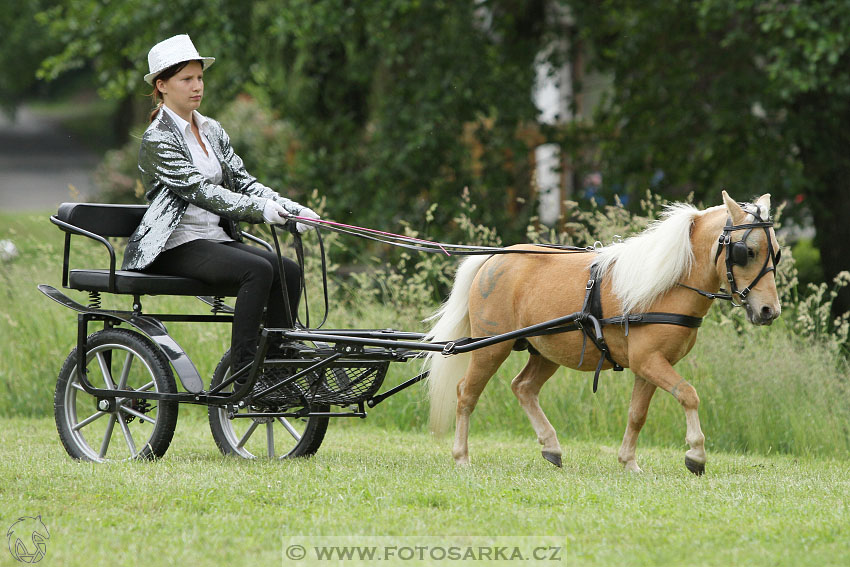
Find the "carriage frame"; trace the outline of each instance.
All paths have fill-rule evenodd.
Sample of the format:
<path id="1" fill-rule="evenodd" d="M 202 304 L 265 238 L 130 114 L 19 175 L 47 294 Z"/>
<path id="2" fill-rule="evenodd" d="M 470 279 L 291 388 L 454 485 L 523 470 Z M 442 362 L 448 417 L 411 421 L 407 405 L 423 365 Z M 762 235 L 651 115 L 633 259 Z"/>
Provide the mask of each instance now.
<path id="1" fill-rule="evenodd" d="M 196 280 L 116 269 L 116 251 L 109 239 L 130 237 L 147 208 L 143 205 L 64 203 L 49 220 L 65 233 L 61 286 L 90 294 L 85 306 L 48 284 L 37 285 L 42 294 L 77 313 L 77 343 L 61 369 L 54 398 L 54 413 L 61 440 L 71 457 L 95 461 L 113 460 L 107 453 L 117 424 L 129 451 L 125 458 L 157 458 L 165 454 L 176 428 L 178 404 L 207 405 L 214 438 L 222 453 L 248 457 L 290 457 L 311 455 L 319 448 L 330 417 L 366 417 L 368 409 L 428 377 L 422 367 L 414 376 L 389 389 L 381 391 L 389 363 L 421 359 L 424 353 L 460 354 L 512 339 L 516 350 L 528 348 L 526 337 L 581 329 L 601 352 L 600 367 L 606 353 L 602 325 L 640 323 L 640 316 L 606 321 L 586 310 L 500 335 L 475 338 L 461 337 L 451 341 L 431 341 L 425 334 L 389 329 L 262 328 L 254 363 L 231 376 L 226 352 L 207 386 L 188 354 L 169 334 L 166 323 L 232 323 L 234 310 L 223 301 L 236 290 L 214 289 Z M 210 307 L 210 314 L 146 313 L 141 298 L 152 295 L 195 296 Z M 82 236 L 102 244 L 109 255 L 109 268 L 70 269 L 72 236 Z M 128 311 L 102 308 L 101 294 L 132 296 L 132 307 Z M 243 447 L 261 424 L 266 424 L 265 448 L 251 452 Z M 151 380 L 130 386 L 134 358 L 141 358 Z M 133 423 L 152 426 L 153 431 L 140 448 L 129 427 Z M 280 255 L 280 246 L 273 226 L 274 245 L 245 232 L 241 236 Z M 280 423 L 292 439 L 280 450 L 270 427 Z M 80 432 L 107 415 L 106 427 L 90 439 Z M 270 344 L 293 344 L 287 357 L 271 356 Z M 244 419 L 250 429 L 244 434 L 228 430 L 228 423 Z M 80 419 L 89 401 L 93 401 L 95 413 Z M 95 385 L 89 375 L 100 372 L 104 385 Z M 278 377 L 270 384 L 259 380 L 266 375 Z M 100 324 L 101 331 L 90 334 L 92 327 Z M 123 367 L 117 354 L 120 350 L 125 356 Z M 179 392 L 173 372 L 183 389 Z M 113 377 L 119 367 L 121 377 Z"/>

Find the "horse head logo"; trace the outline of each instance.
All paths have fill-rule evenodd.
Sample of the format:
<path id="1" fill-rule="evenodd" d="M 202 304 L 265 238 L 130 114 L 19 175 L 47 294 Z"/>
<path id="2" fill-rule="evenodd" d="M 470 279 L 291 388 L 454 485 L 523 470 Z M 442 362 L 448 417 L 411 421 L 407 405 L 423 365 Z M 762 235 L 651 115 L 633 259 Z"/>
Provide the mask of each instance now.
<path id="1" fill-rule="evenodd" d="M 42 521 L 40 515 L 36 517 L 20 517 L 9 529 L 6 534 L 10 552 L 17 561 L 25 563 L 36 563 L 43 559 L 46 553 L 46 541 L 50 536 L 49 531 Z"/>

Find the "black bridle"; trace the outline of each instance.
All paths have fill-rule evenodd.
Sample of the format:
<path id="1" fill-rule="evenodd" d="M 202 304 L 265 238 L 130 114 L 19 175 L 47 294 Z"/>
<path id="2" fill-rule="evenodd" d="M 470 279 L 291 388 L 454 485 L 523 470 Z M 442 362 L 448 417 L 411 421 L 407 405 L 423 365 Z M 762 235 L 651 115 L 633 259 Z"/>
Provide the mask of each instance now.
<path id="1" fill-rule="evenodd" d="M 726 278 L 729 284 L 729 291 L 721 290 L 722 293 L 712 293 L 703 291 L 684 284 L 679 285 L 693 290 L 710 299 L 722 299 L 734 302 L 736 294 L 744 302 L 751 291 L 766 274 L 775 270 L 781 258 L 781 251 L 778 246 L 774 247 L 770 234 L 770 230 L 775 224 L 770 220 L 763 220 L 759 214 L 758 210 L 750 210 L 746 205 L 742 205 L 747 213 L 753 216 L 755 222 L 736 225 L 732 224 L 732 220 L 729 216 L 719 238 L 714 260 L 715 266 L 725 248 Z M 768 252 L 766 256 L 761 270 L 751 283 L 739 290 L 733 271 L 734 266 L 745 266 L 751 257 L 751 250 L 747 245 L 747 239 L 754 229 L 762 229 L 765 234 Z M 732 243 L 732 233 L 739 230 L 746 230 L 742 238 Z"/>

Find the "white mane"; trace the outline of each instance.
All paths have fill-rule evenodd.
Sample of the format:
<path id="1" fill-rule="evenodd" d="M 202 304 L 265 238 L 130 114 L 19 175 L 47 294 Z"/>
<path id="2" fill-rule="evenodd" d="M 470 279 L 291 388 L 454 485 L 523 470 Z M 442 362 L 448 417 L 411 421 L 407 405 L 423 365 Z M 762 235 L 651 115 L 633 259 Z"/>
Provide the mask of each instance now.
<path id="1" fill-rule="evenodd" d="M 660 219 L 654 222 L 644 231 L 621 242 L 603 248 L 592 264 L 598 266 L 600 275 L 610 279 L 614 293 L 619 299 L 624 313 L 642 312 L 648 309 L 652 302 L 667 291 L 690 272 L 694 259 L 690 238 L 690 231 L 695 219 L 706 211 L 700 211 L 690 204 L 678 203 L 666 207 Z"/>

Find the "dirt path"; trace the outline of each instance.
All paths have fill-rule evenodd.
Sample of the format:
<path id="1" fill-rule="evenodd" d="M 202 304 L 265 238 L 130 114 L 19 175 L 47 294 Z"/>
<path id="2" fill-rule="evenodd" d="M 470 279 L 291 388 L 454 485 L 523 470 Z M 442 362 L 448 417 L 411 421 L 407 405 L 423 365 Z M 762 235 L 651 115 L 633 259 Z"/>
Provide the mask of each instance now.
<path id="1" fill-rule="evenodd" d="M 84 201 L 94 193 L 92 173 L 100 157 L 83 147 L 80 143 L 67 133 L 56 128 L 48 122 L 35 116 L 24 106 L 19 109 L 16 121 L 12 122 L 0 112 L 0 210 L 33 211 L 54 211 L 59 203 L 70 201 Z"/>

